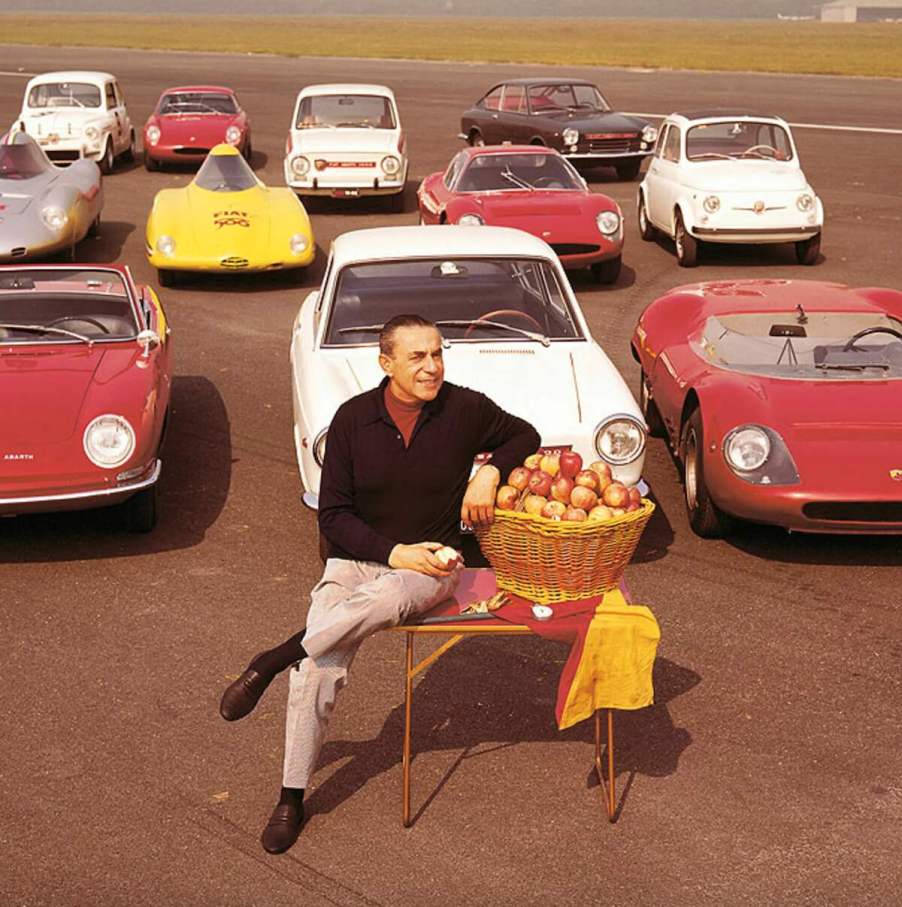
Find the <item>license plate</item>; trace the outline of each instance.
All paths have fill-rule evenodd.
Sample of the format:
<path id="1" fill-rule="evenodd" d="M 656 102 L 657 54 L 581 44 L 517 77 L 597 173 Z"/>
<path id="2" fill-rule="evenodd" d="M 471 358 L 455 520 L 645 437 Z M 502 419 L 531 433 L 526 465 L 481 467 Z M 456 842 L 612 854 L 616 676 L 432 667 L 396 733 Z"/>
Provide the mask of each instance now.
<path id="1" fill-rule="evenodd" d="M 356 197 L 360 194 L 358 189 L 337 189 L 332 191 L 333 197 Z"/>

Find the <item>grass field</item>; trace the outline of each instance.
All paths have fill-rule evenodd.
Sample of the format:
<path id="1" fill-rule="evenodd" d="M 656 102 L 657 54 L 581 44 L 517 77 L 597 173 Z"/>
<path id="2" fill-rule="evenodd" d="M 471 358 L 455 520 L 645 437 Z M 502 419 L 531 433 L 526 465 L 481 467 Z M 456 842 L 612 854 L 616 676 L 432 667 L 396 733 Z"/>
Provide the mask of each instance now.
<path id="1" fill-rule="evenodd" d="M 732 20 L 456 19 L 333 18 L 173 17 L 74 15 L 0 14 L 0 43 L 268 53 L 289 56 L 332 56 L 527 63 L 580 66 L 630 66 L 663 68 L 902 77 L 902 24 L 824 24 L 814 21 L 793 22 Z"/>

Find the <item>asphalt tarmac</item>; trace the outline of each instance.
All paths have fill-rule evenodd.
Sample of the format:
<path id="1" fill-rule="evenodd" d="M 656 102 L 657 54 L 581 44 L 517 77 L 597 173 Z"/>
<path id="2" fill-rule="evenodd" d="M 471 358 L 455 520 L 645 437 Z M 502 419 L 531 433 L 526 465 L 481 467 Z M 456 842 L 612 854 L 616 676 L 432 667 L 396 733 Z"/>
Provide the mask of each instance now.
<path id="1" fill-rule="evenodd" d="M 617 716 L 620 821 L 609 826 L 592 775 L 591 723 L 558 733 L 552 711 L 563 648 L 531 638 L 466 641 L 428 670 L 415 688 L 414 827 L 400 827 L 403 641 L 385 633 L 364 644 L 335 717 L 299 843 L 284 857 L 266 856 L 257 840 L 279 791 L 286 682 L 280 677 L 250 718 L 231 726 L 218 716 L 219 693 L 255 653 L 300 627 L 319 571 L 314 515 L 303 509 L 292 442 L 288 350 L 291 322 L 305 294 L 318 283 L 331 237 L 363 226 L 416 223 L 415 184 L 456 152 L 460 113 L 500 78 L 547 68 L 2 47 L 3 72 L 99 68 L 117 73 L 138 130 L 164 87 L 217 82 L 235 87 L 252 119 L 256 171 L 277 186 L 293 97 L 307 82 L 377 81 L 397 92 L 412 161 L 405 214 L 391 214 L 383 203 L 317 203 L 311 209 L 320 255 L 299 284 L 281 277 L 235 280 L 195 279 L 162 295 L 172 325 L 176 370 L 171 433 L 165 450 L 159 527 L 148 538 L 125 535 L 101 512 L 0 520 L 0 633 L 4 641 L 0 700 L 5 725 L 0 762 L 0 903 L 13 905 L 542 904 L 897 904 L 902 805 L 902 538 L 789 535 L 778 529 L 748 526 L 727 541 L 702 541 L 688 529 L 677 472 L 662 440 L 650 441 L 645 471 L 659 506 L 627 575 L 636 600 L 652 607 L 662 627 L 653 708 Z M 638 374 L 627 343 L 641 308 L 674 285 L 704 279 L 775 276 L 901 287 L 902 135 L 800 129 L 795 132 L 805 171 L 827 206 L 822 260 L 814 268 L 797 267 L 791 249 L 748 248 L 709 252 L 695 271 L 680 271 L 668 243 L 641 243 L 635 227 L 635 186 L 601 170 L 592 187 L 619 200 L 628 220 L 623 274 L 615 286 L 601 289 L 577 273 L 572 280 L 593 332 L 634 388 Z M 606 70 L 562 70 L 595 79 L 620 109 L 659 112 L 712 105 L 751 108 L 806 123 L 902 129 L 902 81 Z M 139 281 L 157 283 L 143 253 L 144 220 L 157 189 L 187 184 L 191 172 L 146 173 L 139 161 L 108 176 L 102 236 L 81 247 L 80 261 L 128 262 Z M 0 124 L 16 117 L 26 78 L 0 74 Z M 15 399 L 2 401 L 4 419 L 17 418 Z"/>

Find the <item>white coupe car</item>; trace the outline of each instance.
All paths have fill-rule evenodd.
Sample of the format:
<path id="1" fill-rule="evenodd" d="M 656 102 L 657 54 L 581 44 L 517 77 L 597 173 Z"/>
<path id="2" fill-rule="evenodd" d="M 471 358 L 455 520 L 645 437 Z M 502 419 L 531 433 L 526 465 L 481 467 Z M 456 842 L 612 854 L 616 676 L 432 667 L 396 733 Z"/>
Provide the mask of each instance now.
<path id="1" fill-rule="evenodd" d="M 377 385 L 384 376 L 378 364 L 378 336 L 384 322 L 401 313 L 417 313 L 436 322 L 445 338 L 446 380 L 486 393 L 505 409 L 534 423 L 545 447 L 572 447 L 588 462 L 600 457 L 610 463 L 615 477 L 631 485 L 641 478 L 647 429 L 639 408 L 625 382 L 591 334 L 556 254 L 543 240 L 512 228 L 449 226 L 442 229 L 420 226 L 369 229 L 345 233 L 334 240 L 321 288 L 307 295 L 295 320 L 290 350 L 296 452 L 307 505 L 315 508 L 329 426 L 339 404 Z"/>
<path id="2" fill-rule="evenodd" d="M 22 108 L 15 128 L 26 132 L 35 139 L 54 163 L 68 163 L 81 159 L 89 159 L 98 163 L 103 173 L 111 173 L 118 157 L 134 157 L 136 138 L 120 86 L 114 76 L 101 72 L 66 71 L 46 73 L 32 78 L 27 84 Z"/>
<path id="3" fill-rule="evenodd" d="M 391 196 L 394 209 L 402 210 L 408 163 L 405 140 L 394 95 L 389 88 L 378 85 L 356 84 L 307 85 L 298 95 L 286 147 L 284 174 L 286 184 L 299 194 L 335 197 Z"/>
<path id="4" fill-rule="evenodd" d="M 818 260 L 824 216 L 823 205 L 805 178 L 788 123 L 778 117 L 716 112 L 672 113 L 661 126 L 653 157 L 638 193 L 638 222 L 641 238 L 651 241 L 658 230 L 674 239 L 679 265 L 687 267 L 695 266 L 700 242 L 733 243 L 794 243 L 798 263 L 810 265 Z"/>

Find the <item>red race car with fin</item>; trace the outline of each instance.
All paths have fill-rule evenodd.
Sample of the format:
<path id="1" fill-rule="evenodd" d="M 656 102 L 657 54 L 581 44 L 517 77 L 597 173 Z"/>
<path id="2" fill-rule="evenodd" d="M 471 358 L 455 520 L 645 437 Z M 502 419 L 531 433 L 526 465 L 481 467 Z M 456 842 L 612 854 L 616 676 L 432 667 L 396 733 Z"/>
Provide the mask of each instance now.
<path id="1" fill-rule="evenodd" d="M 650 433 L 666 437 L 683 466 L 686 504 L 691 528 L 704 538 L 727 534 L 734 517 L 805 532 L 902 533 L 902 291 L 883 288 L 852 288 L 836 283 L 790 280 L 751 279 L 701 283 L 679 287 L 652 302 L 642 313 L 632 339 L 632 351 L 641 368 L 640 402 Z"/>
<path id="2" fill-rule="evenodd" d="M 589 267 L 599 283 L 614 283 L 620 273 L 623 242 L 622 212 L 613 198 L 590 191 L 585 181 L 558 152 L 547 147 L 504 145 L 465 148 L 455 156 L 446 170 L 426 176 L 417 191 L 421 224 L 489 225 L 519 228 L 538 237 L 550 245 L 566 269 Z"/>

